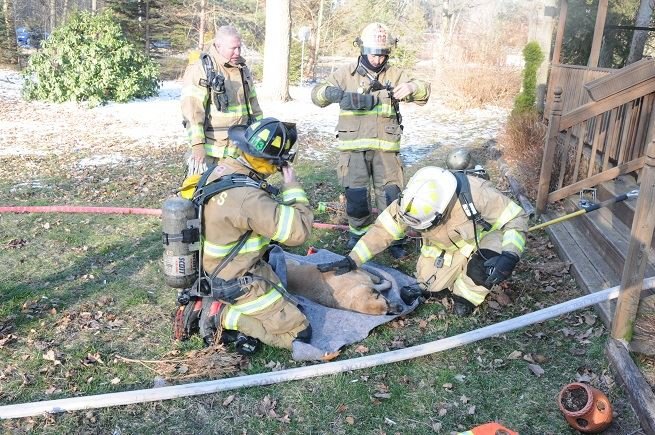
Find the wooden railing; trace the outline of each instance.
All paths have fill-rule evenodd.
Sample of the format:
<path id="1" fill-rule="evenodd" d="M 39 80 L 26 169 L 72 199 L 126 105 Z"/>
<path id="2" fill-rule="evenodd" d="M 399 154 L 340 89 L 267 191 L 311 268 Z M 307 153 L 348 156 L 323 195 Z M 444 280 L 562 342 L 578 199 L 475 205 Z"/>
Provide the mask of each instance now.
<path id="1" fill-rule="evenodd" d="M 652 135 L 650 127 L 653 116 L 653 105 L 655 101 L 655 75 L 644 80 L 644 71 L 631 66 L 626 71 L 620 70 L 595 82 L 587 83 L 586 90 L 568 94 L 576 97 L 576 104 L 567 105 L 571 108 L 585 99 L 580 96 L 583 91 L 589 101 L 562 114 L 565 105 L 563 88 L 559 87 L 555 89 L 544 152 L 537 199 L 537 214 L 543 213 L 547 204 L 560 200 L 577 192 L 594 186 L 623 174 L 639 170 L 644 164 L 645 148 Z M 590 94 L 594 91 L 602 97 L 592 101 Z"/>
<path id="2" fill-rule="evenodd" d="M 616 70 L 603 68 L 591 68 L 582 66 L 553 64 L 550 70 L 549 84 L 544 115 L 545 119 L 549 119 L 551 113 L 554 96 L 554 90 L 556 86 L 560 86 L 562 90 L 563 113 L 567 113 L 591 101 L 590 97 L 584 90 L 583 86 L 587 83 L 604 76 Z"/>

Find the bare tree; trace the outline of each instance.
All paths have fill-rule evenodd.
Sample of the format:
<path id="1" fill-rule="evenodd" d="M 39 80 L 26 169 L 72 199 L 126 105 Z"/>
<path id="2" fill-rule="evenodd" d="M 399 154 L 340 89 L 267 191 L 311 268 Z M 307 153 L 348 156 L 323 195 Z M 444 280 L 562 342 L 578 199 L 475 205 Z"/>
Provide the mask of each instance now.
<path id="1" fill-rule="evenodd" d="M 288 88 L 289 74 L 290 32 L 291 23 L 290 8 L 290 0 L 268 0 L 266 4 L 266 19 L 263 78 L 263 94 L 275 101 L 283 102 L 290 100 Z"/>
<path id="2" fill-rule="evenodd" d="M 56 26 L 56 0 L 50 0 L 49 3 L 49 30 L 51 34 L 54 30 Z"/>
<path id="3" fill-rule="evenodd" d="M 206 28 L 207 1 L 208 0 L 200 0 L 199 21 L 198 38 L 197 49 L 202 51 L 204 44 L 204 36 Z"/>
<path id="4" fill-rule="evenodd" d="M 150 31 L 150 0 L 145 0 L 145 15 L 144 19 L 145 25 L 145 37 L 144 35 L 145 43 L 145 55 L 148 56 L 150 51 L 150 38 L 151 40 Z"/>
<path id="5" fill-rule="evenodd" d="M 3 5 L 4 24 L 5 30 L 4 35 L 1 35 L 2 39 L 0 47 L 0 62 L 10 64 L 18 64 L 18 54 L 16 38 L 16 32 L 14 8 L 14 0 L 4 0 Z"/>
<path id="6" fill-rule="evenodd" d="M 630 64 L 639 60 L 643 57 L 644 48 L 648 37 L 648 31 L 644 30 L 635 30 L 633 36 L 628 57 L 626 64 Z M 640 0 L 640 4 L 637 13 L 635 21 L 635 26 L 640 27 L 649 27 L 654 7 L 653 0 Z"/>

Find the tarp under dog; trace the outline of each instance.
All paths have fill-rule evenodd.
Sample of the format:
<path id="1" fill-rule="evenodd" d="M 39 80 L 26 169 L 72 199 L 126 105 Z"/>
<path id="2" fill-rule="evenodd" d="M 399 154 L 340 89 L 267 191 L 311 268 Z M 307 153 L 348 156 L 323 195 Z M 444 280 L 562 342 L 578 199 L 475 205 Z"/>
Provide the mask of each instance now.
<path id="1" fill-rule="evenodd" d="M 326 307 L 300 296 L 292 295 L 297 301 L 302 312 L 306 315 L 312 326 L 312 337 L 310 343 L 294 342 L 292 352 L 293 359 L 299 361 L 320 360 L 326 355 L 337 351 L 344 346 L 358 342 L 367 337 L 372 329 L 382 324 L 389 322 L 399 316 L 408 314 L 418 306 L 419 302 L 415 301 L 411 306 L 404 304 L 400 297 L 399 289 L 406 285 L 416 284 L 416 280 L 392 268 L 370 262 L 362 266 L 365 270 L 390 280 L 392 284 L 391 289 L 381 292 L 386 299 L 403 307 L 402 312 L 394 315 L 369 315 Z M 274 247 L 269 253 L 269 262 L 274 268 L 286 288 L 286 276 L 285 257 L 303 264 L 319 264 L 338 260 L 343 257 L 328 250 L 321 249 L 313 255 L 302 256 L 284 252 L 280 247 Z"/>

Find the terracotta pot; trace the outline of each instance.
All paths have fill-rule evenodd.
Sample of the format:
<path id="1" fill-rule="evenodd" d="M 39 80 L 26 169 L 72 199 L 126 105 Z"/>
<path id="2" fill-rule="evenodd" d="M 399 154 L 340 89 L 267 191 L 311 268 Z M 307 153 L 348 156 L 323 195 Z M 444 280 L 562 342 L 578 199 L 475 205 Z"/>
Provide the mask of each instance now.
<path id="1" fill-rule="evenodd" d="M 575 429 L 581 432 L 588 433 L 597 433 L 602 431 L 610 425 L 612 420 L 612 407 L 606 395 L 601 391 L 586 384 L 585 383 L 571 383 L 563 387 L 558 396 L 558 404 L 568 423 Z"/>

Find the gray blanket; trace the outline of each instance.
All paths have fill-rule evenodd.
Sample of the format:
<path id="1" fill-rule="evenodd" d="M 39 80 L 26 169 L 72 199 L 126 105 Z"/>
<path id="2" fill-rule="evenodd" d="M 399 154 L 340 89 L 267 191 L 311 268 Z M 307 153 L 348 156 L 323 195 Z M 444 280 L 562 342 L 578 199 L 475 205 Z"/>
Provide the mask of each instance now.
<path id="1" fill-rule="evenodd" d="M 362 340 L 367 337 L 372 329 L 397 317 L 411 312 L 420 304 L 417 300 L 410 306 L 404 304 L 400 297 L 399 289 L 406 285 L 414 284 L 416 280 L 392 268 L 369 262 L 363 268 L 377 275 L 383 275 L 391 280 L 393 286 L 388 290 L 384 291 L 383 295 L 390 301 L 397 303 L 404 308 L 400 314 L 392 315 L 370 315 L 330 308 L 321 305 L 300 296 L 293 295 L 302 311 L 310 321 L 312 328 L 311 343 L 293 342 L 292 358 L 298 361 L 319 360 L 325 355 L 336 351 L 345 346 Z M 269 253 L 269 261 L 286 287 L 286 275 L 285 256 L 305 264 L 316 264 L 334 261 L 343 257 L 323 248 L 313 255 L 301 256 L 284 252 L 281 248 L 275 247 Z"/>

